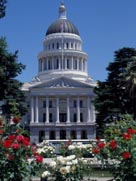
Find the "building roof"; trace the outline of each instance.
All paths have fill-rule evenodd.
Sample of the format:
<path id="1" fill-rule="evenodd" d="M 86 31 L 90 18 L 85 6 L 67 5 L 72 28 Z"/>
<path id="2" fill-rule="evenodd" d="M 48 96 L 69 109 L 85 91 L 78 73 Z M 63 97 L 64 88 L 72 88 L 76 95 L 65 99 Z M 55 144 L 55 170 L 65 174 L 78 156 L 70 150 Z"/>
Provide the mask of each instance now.
<path id="1" fill-rule="evenodd" d="M 50 34 L 57 33 L 62 33 L 60 32 L 66 33 L 70 33 L 74 34 L 79 35 L 78 29 L 77 29 L 75 25 L 68 20 L 66 19 L 59 19 L 57 20 L 49 26 L 49 27 L 46 33 L 46 36 Z"/>

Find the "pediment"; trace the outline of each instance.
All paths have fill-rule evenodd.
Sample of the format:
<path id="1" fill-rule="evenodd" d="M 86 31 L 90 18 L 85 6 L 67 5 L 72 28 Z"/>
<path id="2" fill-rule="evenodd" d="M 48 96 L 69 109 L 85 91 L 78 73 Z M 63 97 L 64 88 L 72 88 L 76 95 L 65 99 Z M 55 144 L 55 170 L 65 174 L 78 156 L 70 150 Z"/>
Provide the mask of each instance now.
<path id="1" fill-rule="evenodd" d="M 92 88 L 92 86 L 88 84 L 75 80 L 64 77 L 62 77 L 60 78 L 55 79 L 42 83 L 37 85 L 31 88 Z"/>

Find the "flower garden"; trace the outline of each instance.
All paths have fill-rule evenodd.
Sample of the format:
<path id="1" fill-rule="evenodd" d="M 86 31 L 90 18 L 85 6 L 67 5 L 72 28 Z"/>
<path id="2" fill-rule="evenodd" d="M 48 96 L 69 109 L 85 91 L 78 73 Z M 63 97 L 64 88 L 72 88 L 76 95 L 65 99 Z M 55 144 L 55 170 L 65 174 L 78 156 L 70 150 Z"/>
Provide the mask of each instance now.
<path id="1" fill-rule="evenodd" d="M 41 143 L 36 145 L 30 143 L 28 133 L 21 128 L 20 124 L 20 120 L 17 116 L 11 120 L 0 119 L 0 180 L 4 181 L 5 179 L 9 181 L 15 181 L 30 180 L 35 177 L 41 178 L 41 181 L 69 181 L 80 181 L 86 178 L 90 178 L 93 174 L 94 170 L 101 171 L 99 170 L 107 171 L 114 180 L 121 181 L 132 181 L 136 180 L 136 123 L 129 116 L 125 116 L 123 120 L 116 120 L 113 125 L 108 125 L 105 130 L 104 139 L 99 139 L 92 141 L 88 141 L 88 143 L 84 144 L 80 142 L 75 142 L 71 140 L 61 144 L 59 148 L 59 154 L 54 150 L 56 149 L 54 145 L 45 140 Z"/>

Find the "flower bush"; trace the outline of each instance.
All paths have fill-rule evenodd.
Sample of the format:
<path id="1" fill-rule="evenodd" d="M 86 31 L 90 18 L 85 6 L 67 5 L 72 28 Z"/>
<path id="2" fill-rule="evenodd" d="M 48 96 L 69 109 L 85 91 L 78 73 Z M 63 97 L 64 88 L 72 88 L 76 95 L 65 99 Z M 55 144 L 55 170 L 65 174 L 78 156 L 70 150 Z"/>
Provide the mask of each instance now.
<path id="1" fill-rule="evenodd" d="M 55 147 L 53 145 L 49 144 L 49 142 L 45 140 L 42 140 L 44 141 L 38 144 L 37 145 L 38 149 L 37 147 L 37 153 L 41 155 L 45 158 L 51 158 L 55 156 Z"/>
<path id="2" fill-rule="evenodd" d="M 41 155 L 37 154 L 36 149 L 34 152 L 33 148 L 30 143 L 29 138 L 30 137 L 26 136 L 27 134 L 20 126 L 20 118 L 16 117 L 12 119 L 12 123 L 10 120 L 6 120 L 2 119 L 0 121 L 0 179 L 2 180 L 6 179 L 9 181 L 11 180 L 18 181 L 22 180 L 23 178 L 30 177 L 34 174 L 35 174 L 35 170 L 41 167 L 41 164 L 43 160 L 43 158 Z"/>
<path id="3" fill-rule="evenodd" d="M 109 166 L 112 168 L 111 170 L 115 179 L 121 181 L 132 181 L 136 180 L 136 122 L 132 120 L 130 116 L 125 116 L 119 120 L 116 120 L 116 122 L 105 130 L 105 143 L 104 141 L 98 140 L 92 151 L 102 161 L 104 167 L 105 166 Z"/>
<path id="4" fill-rule="evenodd" d="M 63 156 L 67 156 L 72 154 L 77 156 L 78 157 L 92 157 L 92 143 L 86 144 L 85 144 L 81 142 L 73 142 L 69 140 L 69 141 L 61 145 L 61 147 L 60 154 L 61 152 Z"/>
<path id="5" fill-rule="evenodd" d="M 83 142 L 76 142 L 78 143 L 74 143 L 68 146 L 69 153 L 70 151 L 72 155 L 73 154 L 74 154 L 80 157 L 92 157 L 92 143 L 86 144 L 81 143 Z"/>
<path id="6" fill-rule="evenodd" d="M 47 164 L 46 165 L 46 169 L 42 174 L 42 181 L 54 180 L 57 181 L 67 181 L 65 180 L 74 181 L 81 181 L 83 178 L 84 172 L 86 169 L 86 163 L 87 163 L 85 159 L 83 158 L 78 158 L 74 155 L 71 155 L 66 157 L 60 156 L 56 157 L 54 160 Z"/>

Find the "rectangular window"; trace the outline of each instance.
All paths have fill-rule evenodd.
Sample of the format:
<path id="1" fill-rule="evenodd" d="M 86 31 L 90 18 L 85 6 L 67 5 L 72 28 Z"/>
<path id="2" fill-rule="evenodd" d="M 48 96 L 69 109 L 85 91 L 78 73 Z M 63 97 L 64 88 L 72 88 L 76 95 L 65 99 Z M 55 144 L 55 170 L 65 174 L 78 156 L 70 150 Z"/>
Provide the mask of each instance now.
<path id="1" fill-rule="evenodd" d="M 46 100 L 44 100 L 43 103 L 43 108 L 46 108 Z"/>
<path id="2" fill-rule="evenodd" d="M 53 120 L 52 113 L 49 113 L 49 122 L 53 122 Z"/>
<path id="3" fill-rule="evenodd" d="M 83 102 L 84 101 L 80 100 L 80 108 L 83 108 Z"/>
<path id="4" fill-rule="evenodd" d="M 49 104 L 49 108 L 52 108 L 52 101 L 50 99 Z"/>
<path id="5" fill-rule="evenodd" d="M 67 69 L 70 69 L 70 62 L 68 58 L 67 61 Z"/>
<path id="6" fill-rule="evenodd" d="M 83 113 L 80 113 L 80 121 L 83 122 Z"/>
<path id="7" fill-rule="evenodd" d="M 75 112 L 74 114 L 73 117 L 74 115 L 73 120 L 75 122 L 77 122 L 77 114 Z"/>
<path id="8" fill-rule="evenodd" d="M 46 113 L 43 113 L 43 122 L 46 122 Z"/>
<path id="9" fill-rule="evenodd" d="M 76 108 L 77 106 L 77 101 L 75 99 L 73 102 L 73 107 Z"/>

